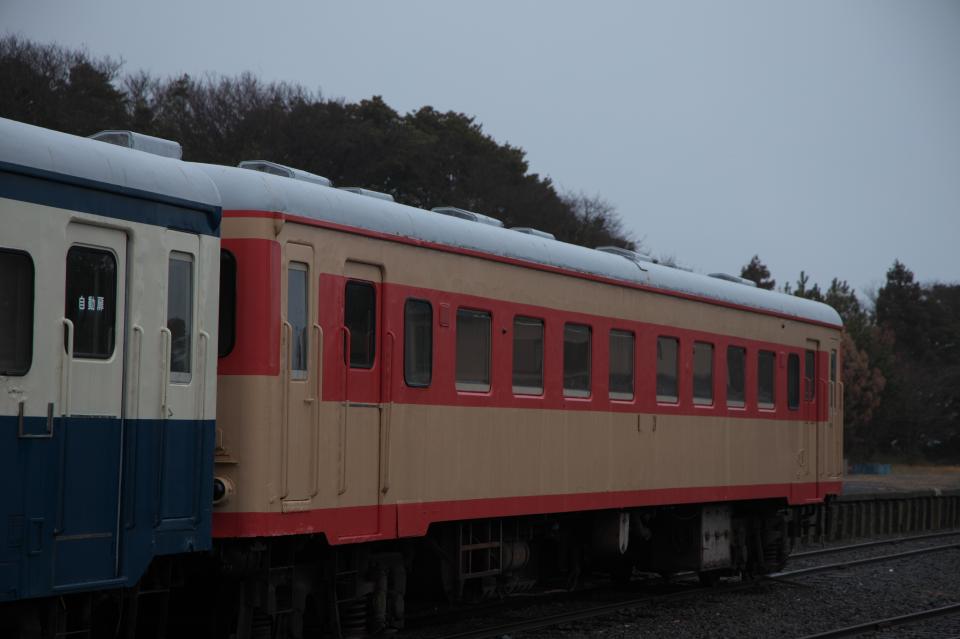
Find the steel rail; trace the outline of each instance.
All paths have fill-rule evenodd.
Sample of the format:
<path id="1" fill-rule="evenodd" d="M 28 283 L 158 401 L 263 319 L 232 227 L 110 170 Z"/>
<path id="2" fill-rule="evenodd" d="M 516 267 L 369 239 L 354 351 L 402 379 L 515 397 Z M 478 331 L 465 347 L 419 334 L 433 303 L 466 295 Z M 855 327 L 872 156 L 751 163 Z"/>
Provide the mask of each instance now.
<path id="1" fill-rule="evenodd" d="M 789 554 L 789 559 L 808 557 L 842 552 L 844 551 L 886 545 L 893 545 L 906 542 L 917 541 L 960 535 L 960 530 L 954 530 L 947 532 L 942 532 L 906 537 L 898 537 L 871 541 L 853 544 L 793 553 Z"/>
<path id="2" fill-rule="evenodd" d="M 960 549 L 960 543 L 951 544 L 918 549 L 874 557 L 827 564 L 806 568 L 769 574 L 764 577 L 772 580 L 778 579 L 822 572 L 875 563 L 880 563 L 895 559 L 954 549 Z"/>
<path id="3" fill-rule="evenodd" d="M 802 636 L 800 639 L 831 639 L 843 637 L 855 636 L 866 632 L 882 630 L 892 626 L 914 623 L 928 619 L 956 614 L 960 614 L 960 602 L 941 607 L 867 622 L 835 629 L 821 633 Z"/>

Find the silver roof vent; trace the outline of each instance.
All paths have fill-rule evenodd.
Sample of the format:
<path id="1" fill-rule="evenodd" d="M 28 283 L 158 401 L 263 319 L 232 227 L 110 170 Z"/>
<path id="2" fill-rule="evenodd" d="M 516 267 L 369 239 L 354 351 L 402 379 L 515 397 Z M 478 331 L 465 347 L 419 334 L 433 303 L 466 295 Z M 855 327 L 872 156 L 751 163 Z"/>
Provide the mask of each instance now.
<path id="1" fill-rule="evenodd" d="M 95 140 L 178 160 L 182 158 L 182 147 L 178 142 L 131 131 L 117 130 L 106 130 L 94 134 L 88 137 Z"/>
<path id="2" fill-rule="evenodd" d="M 455 207 L 436 207 L 431 210 L 440 214 L 498 227 L 504 227 L 503 223 L 498 219 L 485 215 Z"/>
<path id="3" fill-rule="evenodd" d="M 332 182 L 328 178 L 305 171 L 269 161 L 261 160 L 247 160 L 239 163 L 237 167 L 262 172 L 298 180 L 329 187 L 332 186 Z"/>
<path id="4" fill-rule="evenodd" d="M 555 236 L 551 233 L 528 227 L 511 227 L 510 231 L 511 230 L 539 237 L 546 239 L 555 240 Z"/>
<path id="5" fill-rule="evenodd" d="M 650 255 L 627 249 L 615 246 L 603 246 L 601 247 L 597 247 L 596 250 L 607 253 L 618 255 L 635 262 L 642 262 L 657 263 L 657 261 Z"/>
<path id="6" fill-rule="evenodd" d="M 756 288 L 757 286 L 756 282 L 748 279 L 724 273 L 712 273 L 708 276 L 715 278 L 731 282 Z"/>
<path id="7" fill-rule="evenodd" d="M 389 194 L 380 192 L 358 187 L 338 187 L 339 189 L 360 195 L 370 197 L 386 201 L 393 202 L 395 201 L 394 197 Z"/>

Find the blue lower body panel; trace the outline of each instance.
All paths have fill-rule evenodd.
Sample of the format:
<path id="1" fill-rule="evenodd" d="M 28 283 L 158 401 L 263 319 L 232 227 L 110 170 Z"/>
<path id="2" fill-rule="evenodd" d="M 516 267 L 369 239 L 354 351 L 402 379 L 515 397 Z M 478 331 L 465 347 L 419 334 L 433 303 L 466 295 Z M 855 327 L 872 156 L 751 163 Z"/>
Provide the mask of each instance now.
<path id="1" fill-rule="evenodd" d="M 26 417 L 22 437 L 15 417 L 1 416 L 0 423 L 0 601 L 5 601 L 93 589 L 134 585 L 155 556 L 210 549 L 211 540 L 214 422 L 182 420 L 122 420 L 115 418 L 55 418 L 51 436 L 45 437 L 46 419 Z"/>

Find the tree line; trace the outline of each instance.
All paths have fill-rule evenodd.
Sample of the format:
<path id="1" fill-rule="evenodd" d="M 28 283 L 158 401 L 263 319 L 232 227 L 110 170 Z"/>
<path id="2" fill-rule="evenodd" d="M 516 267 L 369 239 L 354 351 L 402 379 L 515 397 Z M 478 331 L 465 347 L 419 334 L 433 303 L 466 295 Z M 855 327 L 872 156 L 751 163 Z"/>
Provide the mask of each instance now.
<path id="1" fill-rule="evenodd" d="M 795 283 L 786 283 L 780 288 L 782 292 L 823 302 L 832 306 L 843 319 L 845 330 L 842 347 L 844 398 L 845 446 L 848 458 L 859 460 L 920 460 L 955 463 L 960 461 L 960 284 L 919 283 L 909 268 L 897 259 L 887 272 L 884 284 L 863 303 L 846 281 L 834 278 L 824 291 L 802 271 Z M 761 288 L 775 290 L 776 282 L 758 255 L 741 269 L 741 276 L 754 281 Z"/>
<path id="2" fill-rule="evenodd" d="M 499 218 L 508 226 L 529 226 L 553 233 L 558 239 L 592 247 L 606 245 L 636 248 L 637 242 L 626 232 L 614 207 L 601 197 L 560 191 L 549 178 L 531 173 L 522 148 L 495 142 L 470 115 L 425 107 L 402 115 L 376 96 L 355 103 L 326 98 L 295 84 L 262 82 L 252 75 L 158 78 L 144 72 L 121 74 L 122 64 L 108 57 L 94 58 L 85 52 L 31 42 L 15 36 L 0 37 L 0 116 L 85 136 L 103 129 L 129 129 L 181 142 L 186 160 L 232 165 L 246 159 L 266 159 L 328 177 L 337 185 L 359 186 L 392 194 L 397 201 L 423 208 L 452 205 Z M 899 260 L 888 270 L 885 283 L 865 305 L 846 281 L 835 278 L 824 291 L 802 272 L 796 282 L 783 285 L 780 291 L 828 303 L 840 313 L 846 328 L 842 347 L 847 457 L 859 460 L 890 458 L 960 462 L 960 285 L 919 283 Z M 757 255 L 741 271 L 762 288 L 776 289 L 776 281 Z"/>
<path id="3" fill-rule="evenodd" d="M 88 135 L 104 129 L 128 129 L 180 142 L 185 160 L 230 165 L 249 159 L 265 159 L 327 177 L 340 186 L 359 186 L 391 194 L 397 201 L 417 207 L 455 206 L 501 219 L 506 226 L 526 226 L 550 231 L 560 240 L 592 247 L 606 245 L 636 248 L 614 207 L 601 197 L 559 190 L 549 177 L 531 173 L 522 148 L 496 142 L 473 117 L 453 111 L 442 112 L 428 106 L 406 114 L 397 113 L 379 95 L 355 103 L 325 98 L 299 85 L 261 82 L 254 75 L 158 78 L 142 71 L 121 75 L 122 64 L 108 57 L 96 58 L 83 51 L 33 43 L 16 36 L 0 37 L 0 116 L 77 135 Z"/>

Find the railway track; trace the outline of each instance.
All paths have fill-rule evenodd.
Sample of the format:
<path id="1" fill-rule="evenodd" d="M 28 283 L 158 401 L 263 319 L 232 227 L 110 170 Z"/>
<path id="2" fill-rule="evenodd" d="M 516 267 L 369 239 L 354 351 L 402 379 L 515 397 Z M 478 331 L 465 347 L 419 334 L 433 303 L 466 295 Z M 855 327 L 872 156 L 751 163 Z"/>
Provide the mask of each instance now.
<path id="1" fill-rule="evenodd" d="M 888 617 L 815 634 L 807 635 L 800 639 L 833 639 L 845 637 L 854 637 L 869 632 L 882 631 L 897 626 L 914 624 L 931 619 L 956 615 L 960 615 L 960 603 L 949 605 L 902 615 Z"/>
<path id="2" fill-rule="evenodd" d="M 722 584 L 711 588 L 696 584 L 694 574 L 679 575 L 681 591 L 632 597 L 581 608 L 483 627 L 432 635 L 421 635 L 430 639 L 484 639 L 543 629 L 591 619 L 646 606 L 695 598 L 708 593 L 717 595 L 755 589 L 762 583 L 789 583 L 791 578 L 810 574 L 841 570 L 863 565 L 887 562 L 914 556 L 952 550 L 960 548 L 960 542 L 956 542 L 870 557 L 853 559 L 776 573 L 757 580 Z M 836 629 L 821 635 L 810 635 L 810 637 L 839 637 L 854 636 L 875 627 L 912 623 L 933 617 L 960 613 L 960 603 L 954 605 L 886 619 L 879 619 L 859 625 Z M 869 548 L 949 537 L 960 537 L 960 530 L 872 541 L 796 553 L 794 557 L 813 557 Z"/>

